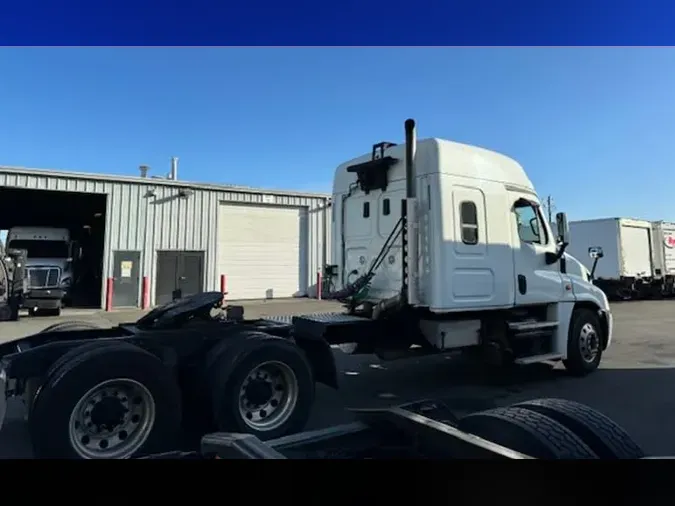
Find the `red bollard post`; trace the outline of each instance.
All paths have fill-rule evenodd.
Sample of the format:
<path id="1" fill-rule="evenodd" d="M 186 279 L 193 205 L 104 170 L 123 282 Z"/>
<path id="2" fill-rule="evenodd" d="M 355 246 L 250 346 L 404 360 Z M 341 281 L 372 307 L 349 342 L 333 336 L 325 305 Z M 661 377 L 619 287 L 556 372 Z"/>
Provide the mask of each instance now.
<path id="1" fill-rule="evenodd" d="M 106 295 L 105 310 L 109 312 L 110 311 L 112 311 L 113 288 L 113 279 L 114 278 L 111 277 L 107 278 L 106 289 Z"/>
<path id="2" fill-rule="evenodd" d="M 144 276 L 142 282 L 142 308 L 143 310 L 148 309 L 150 304 L 149 301 L 149 278 L 148 276 Z"/>
<path id="3" fill-rule="evenodd" d="M 226 276 L 225 274 L 221 274 L 220 279 L 220 291 L 222 292 L 223 296 L 223 305 L 225 305 L 226 295 L 227 294 L 226 287 Z"/>
<path id="4" fill-rule="evenodd" d="M 321 271 L 317 271 L 317 298 L 318 300 L 322 300 L 322 275 Z"/>

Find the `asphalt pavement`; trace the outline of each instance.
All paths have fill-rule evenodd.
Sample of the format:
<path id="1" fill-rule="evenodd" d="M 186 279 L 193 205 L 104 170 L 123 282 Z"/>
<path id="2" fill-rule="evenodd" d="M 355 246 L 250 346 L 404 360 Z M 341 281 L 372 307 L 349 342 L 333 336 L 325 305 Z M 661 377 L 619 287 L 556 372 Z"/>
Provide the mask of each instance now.
<path id="1" fill-rule="evenodd" d="M 490 376 L 481 369 L 456 358 L 445 356 L 435 356 L 391 362 L 383 362 L 370 355 L 350 356 L 335 350 L 340 377 L 340 389 L 336 391 L 322 386 L 318 386 L 316 403 L 308 429 L 319 428 L 349 421 L 354 418 L 347 408 L 386 406 L 427 398 L 439 399 L 461 414 L 535 398 L 552 397 L 575 400 L 596 408 L 621 424 L 650 455 L 675 455 L 675 397 L 672 392 L 675 382 L 675 301 L 628 302 L 613 305 L 615 332 L 613 346 L 606 352 L 599 370 L 584 378 L 570 378 L 561 366 L 551 367 L 539 364 L 519 369 L 508 376 Z M 111 325 L 123 321 L 133 321 L 141 315 L 139 311 L 105 313 L 96 311 L 69 310 L 60 318 L 25 318 L 18 322 L 0 322 L 0 340 L 5 341 L 33 333 L 55 322 L 67 319 L 92 320 Z M 31 458 L 25 424 L 22 419 L 20 406 L 13 402 L 4 428 L 0 433 L 0 458 Z M 305 300 L 245 304 L 248 316 L 283 315 L 337 310 L 334 303 Z"/>

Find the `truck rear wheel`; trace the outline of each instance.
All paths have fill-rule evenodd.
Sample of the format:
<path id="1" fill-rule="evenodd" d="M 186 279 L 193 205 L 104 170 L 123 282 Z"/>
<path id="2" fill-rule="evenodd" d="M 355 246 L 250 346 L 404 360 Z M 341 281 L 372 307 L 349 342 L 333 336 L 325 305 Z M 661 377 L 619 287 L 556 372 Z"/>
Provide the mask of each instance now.
<path id="1" fill-rule="evenodd" d="M 578 376 L 583 376 L 597 369 L 600 363 L 602 355 L 602 332 L 599 318 L 595 312 L 587 308 L 579 308 L 574 310 L 568 335 L 567 352 L 567 359 L 563 361 L 566 368 L 571 374 Z"/>
<path id="2" fill-rule="evenodd" d="M 579 437 L 558 422 L 540 413 L 517 407 L 494 409 L 465 416 L 458 423 L 458 429 L 473 434 L 489 441 L 538 459 L 597 459 L 598 457 Z"/>
<path id="3" fill-rule="evenodd" d="M 162 450 L 165 445 L 177 437 L 181 420 L 181 393 L 172 373 L 153 355 L 129 343 L 114 343 L 98 346 L 90 345 L 75 349 L 51 371 L 36 398 L 29 419 L 29 426 L 35 454 L 38 458 L 115 459 L 134 457 Z"/>
<path id="4" fill-rule="evenodd" d="M 560 399 L 536 399 L 514 405 L 516 407 L 538 412 L 555 420 L 570 430 L 582 440 L 602 459 L 640 459 L 645 456 L 644 452 L 625 430 L 612 420 L 601 413 L 585 405 L 576 402 Z"/>
<path id="5" fill-rule="evenodd" d="M 262 439 L 271 439 L 302 430 L 308 421 L 314 399 L 314 381 L 311 367 L 301 349 L 282 339 L 272 338 L 262 343 L 239 359 L 233 368 L 229 367 L 230 357 L 222 354 L 224 368 L 220 368 L 220 361 L 215 362 L 211 385 L 213 413 L 218 430 L 251 433 Z"/>

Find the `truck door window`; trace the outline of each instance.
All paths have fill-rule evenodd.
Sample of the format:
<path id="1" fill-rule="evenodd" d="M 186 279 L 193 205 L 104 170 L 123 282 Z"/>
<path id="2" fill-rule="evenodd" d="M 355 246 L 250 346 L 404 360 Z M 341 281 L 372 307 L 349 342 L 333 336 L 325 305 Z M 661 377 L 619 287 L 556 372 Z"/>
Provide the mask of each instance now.
<path id="1" fill-rule="evenodd" d="M 524 242 L 544 245 L 548 243 L 548 238 L 546 229 L 543 225 L 543 221 L 539 206 L 534 205 L 529 202 L 523 200 L 519 200 L 514 207 L 517 222 L 519 238 Z"/>
<path id="2" fill-rule="evenodd" d="M 460 220 L 462 243 L 469 245 L 474 245 L 478 243 L 478 222 L 476 205 L 472 202 L 466 201 L 460 203 Z"/>
<path id="3" fill-rule="evenodd" d="M 364 202 L 363 205 L 363 217 L 365 218 L 369 218 L 370 214 L 370 207 L 369 202 Z"/>

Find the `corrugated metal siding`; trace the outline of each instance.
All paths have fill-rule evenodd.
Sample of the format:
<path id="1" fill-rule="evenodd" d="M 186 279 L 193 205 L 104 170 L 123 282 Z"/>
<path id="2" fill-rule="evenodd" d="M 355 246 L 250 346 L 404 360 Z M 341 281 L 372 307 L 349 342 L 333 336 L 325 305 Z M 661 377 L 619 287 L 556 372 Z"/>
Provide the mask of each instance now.
<path id="1" fill-rule="evenodd" d="M 180 186 L 173 182 L 169 184 L 153 181 L 134 182 L 87 179 L 57 173 L 46 175 L 42 172 L 35 175 L 23 172 L 17 173 L 0 168 L 0 186 L 20 187 L 25 189 L 48 190 L 107 194 L 106 233 L 103 264 L 105 268 L 104 277 L 112 276 L 112 252 L 116 250 L 141 251 L 142 264 L 141 275 L 150 277 L 150 301 L 154 304 L 155 296 L 156 252 L 160 250 L 192 250 L 205 252 L 205 290 L 219 290 L 220 275 L 217 271 L 217 255 L 218 205 L 224 201 L 258 204 L 271 204 L 308 208 L 308 285 L 313 287 L 318 272 L 325 262 L 330 262 L 330 206 L 328 198 L 323 196 L 290 195 L 263 191 L 259 193 L 191 188 L 193 193 L 187 198 L 179 197 Z M 102 286 L 102 300 L 105 291 Z"/>

